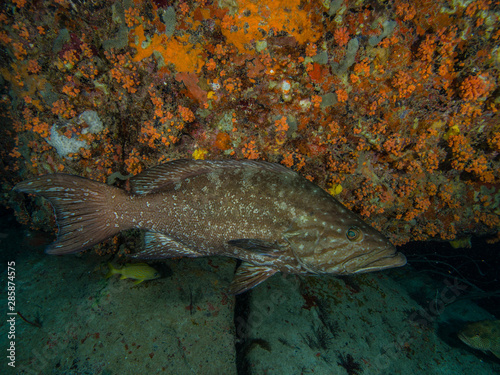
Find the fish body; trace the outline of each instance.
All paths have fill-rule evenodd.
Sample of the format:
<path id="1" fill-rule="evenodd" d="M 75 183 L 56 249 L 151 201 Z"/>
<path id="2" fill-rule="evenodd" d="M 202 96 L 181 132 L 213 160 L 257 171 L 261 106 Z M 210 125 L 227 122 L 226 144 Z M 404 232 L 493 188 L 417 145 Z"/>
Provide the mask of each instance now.
<path id="1" fill-rule="evenodd" d="M 121 268 L 115 268 L 110 262 L 108 265 L 109 271 L 105 277 L 108 278 L 116 274 L 120 274 L 122 279 L 132 279 L 136 280 L 135 284 L 138 284 L 146 280 L 151 280 L 156 279 L 160 277 L 160 273 L 146 263 L 135 263 L 127 264 Z"/>
<path id="2" fill-rule="evenodd" d="M 385 237 L 319 187 L 293 171 L 279 164 L 246 160 L 236 161 L 177 160 L 153 168 L 129 179 L 130 192 L 76 176 L 56 174 L 39 177 L 16 184 L 15 190 L 45 196 L 54 206 L 59 228 L 58 238 L 45 252 L 52 254 L 70 254 L 89 248 L 123 230 L 139 227 L 146 232 L 144 250 L 132 256 L 141 259 L 158 259 L 182 256 L 193 257 L 219 255 L 237 258 L 243 261 L 237 272 L 230 291 L 237 294 L 251 288 L 277 272 L 297 274 L 350 274 L 373 271 L 405 265 L 406 259 Z"/>
<path id="3" fill-rule="evenodd" d="M 467 237 L 456 239 L 449 241 L 450 245 L 455 249 L 467 248 L 471 248 L 472 247 L 471 240 L 471 236 Z"/>
<path id="4" fill-rule="evenodd" d="M 460 340 L 472 348 L 490 352 L 500 359 L 500 320 L 485 320 L 467 324 L 459 333 L 458 336 Z"/>

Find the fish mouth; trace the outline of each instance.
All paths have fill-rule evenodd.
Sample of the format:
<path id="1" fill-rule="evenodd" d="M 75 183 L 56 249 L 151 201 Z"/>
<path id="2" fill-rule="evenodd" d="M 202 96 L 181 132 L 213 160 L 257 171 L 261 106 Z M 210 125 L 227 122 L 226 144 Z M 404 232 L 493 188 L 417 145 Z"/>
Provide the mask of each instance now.
<path id="1" fill-rule="evenodd" d="M 399 267 L 406 265 L 407 260 L 404 254 L 398 252 L 396 253 L 379 259 L 366 266 L 369 267 L 369 271 L 383 270 L 383 269 Z"/>
<path id="2" fill-rule="evenodd" d="M 386 255 L 382 255 L 388 251 L 383 251 L 371 257 L 364 262 L 360 262 L 355 258 L 349 261 L 345 266 L 346 269 L 353 268 L 352 273 L 361 273 L 377 271 L 392 268 L 400 267 L 406 265 L 407 260 L 404 254 L 397 252 L 394 250 Z"/>

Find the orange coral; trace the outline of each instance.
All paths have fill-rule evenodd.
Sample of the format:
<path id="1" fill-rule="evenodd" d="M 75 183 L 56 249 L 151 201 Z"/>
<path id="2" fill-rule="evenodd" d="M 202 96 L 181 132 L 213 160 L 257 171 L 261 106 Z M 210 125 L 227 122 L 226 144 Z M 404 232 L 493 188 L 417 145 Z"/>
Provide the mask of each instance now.
<path id="1" fill-rule="evenodd" d="M 287 120 L 285 116 L 282 116 L 281 119 L 276 120 L 274 124 L 275 124 L 276 130 L 278 132 L 286 132 L 289 128 L 288 123 L 287 125 Z"/>
<path id="2" fill-rule="evenodd" d="M 231 148 L 231 142 L 229 134 L 228 134 L 224 132 L 217 133 L 215 145 L 218 149 L 225 151 Z"/>
<path id="3" fill-rule="evenodd" d="M 316 55 L 317 53 L 317 48 L 316 44 L 312 43 L 308 43 L 308 45 L 306 47 L 306 56 L 307 56 L 311 57 Z"/>
<path id="4" fill-rule="evenodd" d="M 141 160 L 139 157 L 140 153 L 139 152 L 136 148 L 133 148 L 129 155 L 124 161 L 126 166 L 127 172 L 134 175 L 140 173 L 142 170 Z"/>
<path id="5" fill-rule="evenodd" d="M 463 81 L 460 86 L 460 92 L 461 96 L 464 100 L 473 101 L 477 101 L 482 99 L 487 96 L 492 86 L 485 77 L 481 76 L 470 76 Z"/>
<path id="6" fill-rule="evenodd" d="M 77 54 L 75 50 L 69 50 L 63 53 L 63 63 L 67 66 L 71 68 L 78 62 L 78 59 Z"/>
<path id="7" fill-rule="evenodd" d="M 5 31 L 0 31 L 0 42 L 6 45 L 10 43 L 11 43 L 12 40 Z"/>
<path id="8" fill-rule="evenodd" d="M 213 58 L 211 58 L 206 64 L 207 69 L 210 71 L 212 71 L 216 69 L 217 65 Z"/>
<path id="9" fill-rule="evenodd" d="M 14 54 L 17 60 L 23 60 L 24 58 L 27 54 L 27 52 L 23 44 L 21 43 L 15 42 L 11 44 L 14 50 Z"/>
<path id="10" fill-rule="evenodd" d="M 72 118 L 76 116 L 76 113 L 72 105 L 63 99 L 56 100 L 53 104 L 52 112 L 55 114 L 67 119 Z"/>
<path id="11" fill-rule="evenodd" d="M 318 95 L 313 95 L 311 98 L 311 102 L 313 103 L 314 107 L 319 108 L 319 107 L 322 102 L 322 97 Z"/>
<path id="12" fill-rule="evenodd" d="M 127 25 L 127 26 L 131 28 L 140 23 L 139 19 L 140 15 L 140 12 L 138 8 L 132 8 L 132 7 L 125 10 L 125 21 Z"/>
<path id="13" fill-rule="evenodd" d="M 250 159 L 257 159 L 260 157 L 260 153 L 257 149 L 257 147 L 255 143 L 255 141 L 251 140 L 253 141 L 248 142 L 243 145 L 242 152 L 245 158 Z"/>
<path id="14" fill-rule="evenodd" d="M 33 60 L 33 59 L 28 61 L 28 71 L 31 73 L 35 74 L 40 72 L 41 70 L 41 69 L 40 65 L 39 65 L 37 60 Z"/>
<path id="15" fill-rule="evenodd" d="M 155 118 L 162 119 L 164 115 L 163 108 L 164 103 L 162 99 L 157 96 L 155 92 L 150 89 L 149 92 L 150 94 L 150 98 L 154 106 L 154 114 Z"/>
<path id="16" fill-rule="evenodd" d="M 398 90 L 400 98 L 408 98 L 414 92 L 416 88 L 415 81 L 409 74 L 403 71 L 398 71 L 392 81 L 393 86 Z"/>
<path id="17" fill-rule="evenodd" d="M 262 30 L 267 35 L 272 29 L 276 33 L 285 32 L 293 36 L 299 44 L 303 44 L 307 42 L 314 42 L 318 39 L 319 35 L 305 8 L 300 4 L 300 0 L 277 0 L 264 3 L 257 0 L 240 0 L 238 9 L 234 15 L 230 15 L 226 14 L 222 22 L 222 32 L 228 42 L 233 44 L 242 53 L 254 54 L 255 52 L 251 45 L 252 43 L 263 39 Z"/>
<path id="18" fill-rule="evenodd" d="M 469 4 L 466 9 L 465 14 L 470 17 L 472 17 L 479 11 L 485 11 L 489 9 L 489 4 L 491 4 L 491 1 L 485 0 L 476 0 Z"/>
<path id="19" fill-rule="evenodd" d="M 339 103 L 343 103 L 347 101 L 348 97 L 348 93 L 344 90 L 342 89 L 338 89 L 335 91 L 337 98 L 337 99 Z"/>
<path id="20" fill-rule="evenodd" d="M 45 138 L 49 136 L 49 129 L 50 129 L 49 125 L 45 122 L 41 122 L 38 117 L 37 117 L 33 119 L 33 124 L 32 122 L 33 130 L 34 132 L 39 134 L 40 136 Z"/>
<path id="21" fill-rule="evenodd" d="M 343 27 L 335 29 L 334 34 L 334 40 L 341 48 L 349 42 L 349 33 L 347 27 Z"/>
<path id="22" fill-rule="evenodd" d="M 448 144 L 451 148 L 454 159 L 451 164 L 454 169 L 459 170 L 464 170 L 469 161 L 473 158 L 474 154 L 474 150 L 470 145 L 468 139 L 462 134 L 456 134 L 448 136 Z"/>
<path id="23" fill-rule="evenodd" d="M 26 0 L 12 0 L 15 5 L 19 8 L 23 8 L 26 4 Z"/>
<path id="24" fill-rule="evenodd" d="M 189 11 L 189 6 L 186 2 L 182 1 L 179 4 L 179 8 L 180 12 L 182 15 L 186 15 Z"/>
<path id="25" fill-rule="evenodd" d="M 294 153 L 290 152 L 286 154 L 285 155 L 285 156 L 281 162 L 281 164 L 285 165 L 286 167 L 290 168 L 292 167 L 294 163 L 293 154 Z"/>
<path id="26" fill-rule="evenodd" d="M 155 143 L 155 141 L 160 139 L 161 135 L 159 131 L 150 123 L 152 122 L 147 121 L 142 125 L 139 140 L 142 143 L 146 144 L 150 147 L 152 148 L 156 148 Z"/>
<path id="27" fill-rule="evenodd" d="M 67 84 L 62 88 L 62 92 L 67 95 L 72 97 L 76 97 L 79 94 L 80 90 L 73 85 L 71 84 Z"/>
<path id="28" fill-rule="evenodd" d="M 183 107 L 179 105 L 178 108 L 178 110 L 181 115 L 182 119 L 186 122 L 191 122 L 195 120 L 195 117 L 193 113 L 189 108 Z"/>
<path id="29" fill-rule="evenodd" d="M 483 154 L 471 160 L 470 163 L 465 167 L 465 171 L 472 173 L 479 177 L 482 182 L 491 183 L 495 180 L 493 171 L 489 167 L 487 159 Z"/>
<path id="30" fill-rule="evenodd" d="M 18 147 L 14 147 L 10 153 L 9 152 L 9 156 L 10 156 L 16 159 L 20 158 L 23 155 L 18 151 Z"/>
<path id="31" fill-rule="evenodd" d="M 112 56 L 108 54 L 107 57 L 113 61 L 113 67 L 110 71 L 111 76 L 119 83 L 121 83 L 123 88 L 125 88 L 129 93 L 133 93 L 137 92 L 138 79 L 136 71 L 136 67 L 128 65 L 130 58 L 129 53 L 121 55 L 114 55 Z"/>
<path id="32" fill-rule="evenodd" d="M 500 152 L 500 132 L 496 132 L 488 141 L 489 146 L 495 150 L 495 151 Z"/>
<path id="33" fill-rule="evenodd" d="M 200 46 L 194 45 L 189 42 L 189 35 L 177 38 L 169 38 L 164 34 L 159 35 L 155 33 L 151 38 L 150 43 L 147 43 L 143 24 L 136 27 L 133 31 L 135 35 L 135 40 L 130 45 L 138 51 L 132 60 L 137 62 L 149 57 L 154 53 L 159 61 L 160 66 L 165 65 L 170 63 L 175 65 L 178 72 L 188 72 L 199 71 L 205 62 L 201 59 L 202 50 Z"/>
<path id="34" fill-rule="evenodd" d="M 416 13 L 416 9 L 411 5 L 404 3 L 396 5 L 396 14 L 404 20 L 402 21 L 410 21 L 415 17 Z"/>
<path id="35" fill-rule="evenodd" d="M 363 75 L 367 78 L 370 74 L 370 63 L 368 59 L 365 59 L 359 63 L 355 64 L 353 69 L 355 73 L 359 75 Z"/>

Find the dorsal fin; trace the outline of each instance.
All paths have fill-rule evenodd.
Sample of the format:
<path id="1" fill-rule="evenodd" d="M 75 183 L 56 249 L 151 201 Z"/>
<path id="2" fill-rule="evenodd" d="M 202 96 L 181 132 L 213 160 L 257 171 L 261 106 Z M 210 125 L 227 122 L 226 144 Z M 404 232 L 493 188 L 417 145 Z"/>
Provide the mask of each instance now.
<path id="1" fill-rule="evenodd" d="M 218 169 L 225 168 L 231 169 L 238 168 L 257 168 L 279 173 L 290 173 L 294 174 L 295 172 L 280 164 L 271 163 L 262 161 L 246 160 L 200 160 L 178 159 L 157 166 L 149 169 L 129 179 L 131 193 L 136 194 L 148 194 L 167 189 L 178 182 L 188 178 L 211 172 Z"/>
<path id="2" fill-rule="evenodd" d="M 177 182 L 193 176 L 209 172 L 211 168 L 209 164 L 202 165 L 194 160 L 182 159 L 178 159 L 151 168 L 129 179 L 131 193 L 138 194 L 149 194 L 161 190 L 168 189 L 169 185 L 173 185 Z"/>

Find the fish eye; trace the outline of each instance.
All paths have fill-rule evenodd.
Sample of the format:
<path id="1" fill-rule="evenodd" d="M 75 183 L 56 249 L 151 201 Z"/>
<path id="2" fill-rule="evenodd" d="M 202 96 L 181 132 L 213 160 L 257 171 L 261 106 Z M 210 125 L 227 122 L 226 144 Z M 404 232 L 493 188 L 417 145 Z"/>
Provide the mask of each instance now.
<path id="1" fill-rule="evenodd" d="M 352 242 L 356 242 L 361 240 L 363 236 L 362 233 L 362 232 L 359 228 L 355 227 L 351 227 L 347 230 L 346 235 L 347 239 Z"/>

